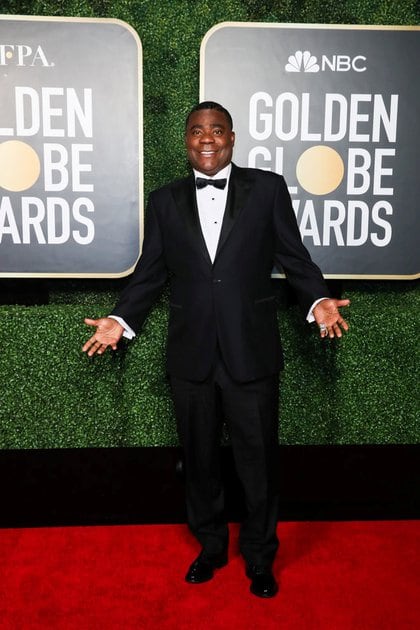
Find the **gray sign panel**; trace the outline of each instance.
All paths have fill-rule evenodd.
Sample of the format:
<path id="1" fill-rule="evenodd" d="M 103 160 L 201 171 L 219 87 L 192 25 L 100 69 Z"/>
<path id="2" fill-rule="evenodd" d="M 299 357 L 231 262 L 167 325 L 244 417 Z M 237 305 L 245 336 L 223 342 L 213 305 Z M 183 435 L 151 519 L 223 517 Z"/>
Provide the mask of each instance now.
<path id="1" fill-rule="evenodd" d="M 420 27 L 368 27 L 274 24 L 223 23 L 211 29 L 202 42 L 200 100 L 218 100 L 231 111 L 237 136 L 234 158 L 238 165 L 271 170 L 285 175 L 304 243 L 327 277 L 412 278 L 419 276 L 420 261 L 418 205 L 420 190 L 418 171 L 419 120 L 418 113 L 420 88 L 417 68 L 420 51 Z"/>
<path id="2" fill-rule="evenodd" d="M 0 276 L 123 276 L 131 271 L 139 255 L 143 229 L 142 176 L 142 77 L 141 44 L 136 32 L 124 22 L 113 20 L 1 16 L 0 24 Z"/>

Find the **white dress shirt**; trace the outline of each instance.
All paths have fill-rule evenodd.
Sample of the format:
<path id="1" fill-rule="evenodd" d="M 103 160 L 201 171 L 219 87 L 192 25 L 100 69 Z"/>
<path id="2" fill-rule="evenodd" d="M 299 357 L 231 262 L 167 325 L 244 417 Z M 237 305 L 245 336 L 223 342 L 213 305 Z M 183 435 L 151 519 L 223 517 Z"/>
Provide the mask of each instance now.
<path id="1" fill-rule="evenodd" d="M 224 189 L 219 189 L 211 185 L 196 190 L 196 197 L 199 217 L 201 228 L 211 261 L 214 262 L 221 230 L 227 199 L 229 180 L 231 172 L 231 164 L 230 164 L 216 174 L 217 176 L 210 178 L 208 176 L 193 169 L 195 177 L 201 177 L 205 179 L 228 179 Z"/>

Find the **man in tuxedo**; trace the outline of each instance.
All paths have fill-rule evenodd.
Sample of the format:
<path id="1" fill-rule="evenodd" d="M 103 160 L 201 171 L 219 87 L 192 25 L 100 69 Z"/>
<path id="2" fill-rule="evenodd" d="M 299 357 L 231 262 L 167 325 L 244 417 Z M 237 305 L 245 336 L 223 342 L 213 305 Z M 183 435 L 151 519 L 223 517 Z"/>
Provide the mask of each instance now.
<path id="1" fill-rule="evenodd" d="M 331 298 L 320 271 L 302 243 L 285 181 L 280 175 L 255 169 L 240 168 L 231 162 L 235 138 L 230 113 L 218 103 L 204 102 L 193 108 L 186 121 L 185 141 L 192 174 L 151 193 L 148 203 L 143 251 L 132 277 L 110 317 L 84 321 L 97 329 L 82 349 L 90 355 L 101 354 L 109 347 L 115 350 L 121 336 L 133 337 L 140 328 L 166 280 L 170 280 L 170 312 L 167 347 L 167 367 L 176 414 L 178 431 L 185 455 L 186 495 L 188 522 L 191 530 L 202 545 L 202 551 L 189 568 L 185 579 L 191 583 L 202 583 L 212 578 L 216 570 L 227 564 L 228 528 L 223 516 L 224 500 L 219 458 L 220 435 L 223 421 L 228 425 L 236 467 L 246 498 L 247 516 L 241 527 L 240 545 L 252 594 L 262 597 L 273 597 L 279 589 L 272 568 L 278 544 L 276 529 L 278 513 L 278 377 L 283 361 L 276 316 L 276 305 L 270 277 L 273 266 L 282 267 L 308 320 L 317 322 L 321 337 L 340 337 L 348 327 L 337 308 L 350 302 Z"/>

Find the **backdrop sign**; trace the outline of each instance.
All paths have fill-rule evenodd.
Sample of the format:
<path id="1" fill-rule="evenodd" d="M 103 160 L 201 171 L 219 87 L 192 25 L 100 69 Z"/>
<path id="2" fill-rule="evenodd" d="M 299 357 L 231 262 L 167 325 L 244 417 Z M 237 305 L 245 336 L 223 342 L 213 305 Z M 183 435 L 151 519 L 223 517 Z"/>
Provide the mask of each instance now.
<path id="1" fill-rule="evenodd" d="M 1 16 L 0 24 L 0 276 L 121 276 L 130 272 L 139 256 L 142 233 L 142 122 L 141 43 L 135 31 L 126 23 L 116 20 Z"/>
<path id="2" fill-rule="evenodd" d="M 201 52 L 201 100 L 215 100 L 224 104 L 232 113 L 237 134 L 235 161 L 240 165 L 275 171 L 285 176 L 304 243 L 327 277 L 413 278 L 419 275 L 420 263 L 418 204 L 420 189 L 418 170 L 419 121 L 418 112 L 420 87 L 417 77 L 416 61 L 420 54 L 419 27 L 365 27 L 279 24 L 223 23 L 210 30 L 203 41 Z"/>

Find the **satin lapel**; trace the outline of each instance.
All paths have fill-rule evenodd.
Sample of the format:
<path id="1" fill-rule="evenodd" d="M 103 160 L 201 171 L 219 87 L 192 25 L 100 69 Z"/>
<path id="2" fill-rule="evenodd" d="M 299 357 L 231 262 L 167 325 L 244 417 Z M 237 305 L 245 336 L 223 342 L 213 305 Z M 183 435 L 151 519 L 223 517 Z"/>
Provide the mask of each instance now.
<path id="1" fill-rule="evenodd" d="M 210 265 L 212 264 L 204 239 L 200 224 L 196 199 L 194 177 L 190 176 L 189 178 L 176 182 L 173 186 L 172 190 L 175 202 L 179 213 L 184 219 L 187 229 L 198 249 Z"/>
<path id="2" fill-rule="evenodd" d="M 232 170 L 229 184 L 229 188 L 225 213 L 215 259 L 216 260 L 225 244 L 242 210 L 253 184 L 253 180 L 245 169 L 238 168 L 232 163 Z"/>

